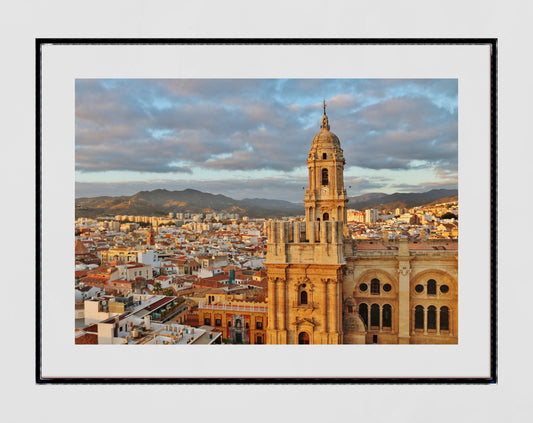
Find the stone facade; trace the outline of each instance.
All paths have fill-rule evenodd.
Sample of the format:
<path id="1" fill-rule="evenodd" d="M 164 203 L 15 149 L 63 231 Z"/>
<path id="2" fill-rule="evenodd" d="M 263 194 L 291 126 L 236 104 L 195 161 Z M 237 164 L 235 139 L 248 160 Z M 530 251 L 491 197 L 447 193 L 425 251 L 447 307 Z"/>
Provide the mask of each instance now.
<path id="1" fill-rule="evenodd" d="M 391 344 L 453 344 L 458 342 L 458 325 L 457 242 L 409 243 L 406 239 L 395 242 L 384 240 L 355 244 L 349 235 L 347 224 L 347 197 L 343 180 L 344 158 L 338 137 L 331 131 L 325 108 L 320 131 L 314 138 L 308 157 L 309 185 L 305 195 L 306 221 L 270 221 L 268 225 L 268 237 L 266 266 L 268 279 L 268 315 L 267 344 L 359 344 L 368 343 Z"/>

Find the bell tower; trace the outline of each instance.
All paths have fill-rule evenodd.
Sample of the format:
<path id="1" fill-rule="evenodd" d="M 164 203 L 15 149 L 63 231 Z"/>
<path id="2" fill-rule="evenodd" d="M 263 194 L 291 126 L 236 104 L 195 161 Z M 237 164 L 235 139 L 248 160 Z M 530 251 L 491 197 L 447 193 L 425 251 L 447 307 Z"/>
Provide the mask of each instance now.
<path id="1" fill-rule="evenodd" d="M 330 132 L 330 127 L 328 117 L 326 113 L 326 104 L 324 100 L 324 111 L 320 131 L 314 138 L 309 152 L 307 161 L 309 178 L 309 187 L 306 191 L 305 196 L 306 221 L 309 228 L 310 222 L 334 220 L 341 221 L 346 225 L 347 221 L 347 204 L 348 200 L 343 178 L 343 173 L 345 161 L 339 139 L 334 133 Z"/>
<path id="2" fill-rule="evenodd" d="M 268 284 L 268 311 L 267 344 L 343 344 L 342 297 L 342 283 L 345 264 L 344 245 L 347 214 L 347 198 L 343 180 L 343 170 L 345 162 L 338 137 L 331 132 L 324 102 L 324 113 L 321 124 L 321 131 L 314 137 L 307 161 L 309 173 L 309 186 L 305 195 L 305 222 L 297 221 L 270 221 L 268 225 L 268 237 L 266 261 Z"/>

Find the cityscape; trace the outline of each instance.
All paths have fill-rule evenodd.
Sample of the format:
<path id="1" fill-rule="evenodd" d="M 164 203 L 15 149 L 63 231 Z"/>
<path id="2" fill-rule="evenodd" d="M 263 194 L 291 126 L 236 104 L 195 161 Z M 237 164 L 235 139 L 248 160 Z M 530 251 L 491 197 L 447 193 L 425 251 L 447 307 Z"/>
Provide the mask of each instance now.
<path id="1" fill-rule="evenodd" d="M 458 344 L 458 230 L 459 209 L 456 174 L 457 134 L 454 125 L 437 118 L 441 133 L 433 134 L 426 130 L 429 157 L 423 158 L 418 150 L 414 162 L 400 156 L 411 153 L 396 145 L 410 134 L 416 138 L 416 149 L 420 150 L 420 133 L 413 134 L 403 112 L 399 114 L 406 133 L 398 135 L 398 127 L 385 137 L 397 155 L 374 154 L 372 163 L 358 162 L 355 171 L 349 161 L 353 156 L 350 145 L 333 132 L 337 121 L 328 116 L 336 104 L 349 103 L 349 94 L 338 95 L 307 111 L 314 123 L 297 135 L 304 139 L 294 157 L 279 157 L 279 167 L 264 163 L 247 182 L 262 198 L 230 198 L 236 191 L 218 191 L 215 196 L 198 190 L 216 187 L 215 181 L 227 176 L 228 187 L 245 169 L 238 160 L 243 150 L 203 157 L 214 179 L 195 186 L 173 185 L 159 177 L 149 183 L 128 183 L 140 192 L 91 191 L 105 182 L 90 179 L 90 173 L 113 174 L 108 186 L 114 189 L 127 186 L 105 162 L 88 163 L 95 140 L 77 142 L 77 163 L 81 169 L 77 178 L 75 237 L 75 344 L 162 344 L 166 345 L 297 344 Z M 417 82 L 408 81 L 406 86 L 417 86 L 417 95 L 408 95 L 407 88 L 388 82 L 383 87 L 393 87 L 400 109 L 391 110 L 391 98 L 385 98 L 390 115 L 411 107 L 410 100 L 419 101 L 421 96 Z M 395 175 L 408 174 L 410 169 L 427 177 L 429 169 L 439 179 L 417 185 L 409 179 L 394 185 Z M 174 172 L 195 176 L 199 162 L 173 161 Z M 82 140 L 92 130 L 80 105 L 77 116 L 77 132 Z M 371 111 L 376 114 L 377 100 L 367 105 L 359 98 L 351 107 L 365 112 L 367 124 Z M 438 110 L 445 116 L 457 114 L 440 96 Z M 264 159 L 251 141 L 245 150 L 256 162 Z M 169 128 L 148 131 L 157 138 L 168 136 Z M 256 188 L 261 180 L 279 195 Z M 172 107 L 159 98 L 155 108 L 166 110 Z M 287 178 L 287 196 L 278 180 Z M 419 195 L 418 200 L 406 201 L 407 193 Z M 154 160 L 138 160 L 139 169 Z M 423 118 L 415 113 L 412 119 L 419 125 Z M 367 169 L 369 173 L 361 178 L 359 169 Z M 382 177 L 373 175 L 383 165 Z M 259 132 L 270 131 L 263 122 Z M 339 128 L 346 128 L 339 116 Z M 363 146 L 353 148 L 364 153 Z M 219 166 L 228 161 L 228 169 Z M 242 166 L 233 175 L 232 168 Z M 442 129 L 452 127 L 451 134 Z"/>

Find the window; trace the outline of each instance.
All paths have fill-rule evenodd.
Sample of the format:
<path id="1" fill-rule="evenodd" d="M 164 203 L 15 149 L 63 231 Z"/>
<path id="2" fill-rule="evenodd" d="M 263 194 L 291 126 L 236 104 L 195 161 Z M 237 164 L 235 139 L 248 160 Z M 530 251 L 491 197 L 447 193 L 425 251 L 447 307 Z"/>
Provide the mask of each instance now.
<path id="1" fill-rule="evenodd" d="M 328 169 L 322 169 L 322 185 L 328 185 Z"/>
<path id="2" fill-rule="evenodd" d="M 302 291 L 300 294 L 300 305 L 307 305 L 308 303 L 308 296 L 306 291 Z"/>
<path id="3" fill-rule="evenodd" d="M 383 286 L 383 290 L 386 292 L 390 292 L 392 288 L 390 284 L 386 283 L 388 284 L 384 284 Z"/>
<path id="4" fill-rule="evenodd" d="M 419 305 L 415 307 L 415 329 L 423 329 L 424 327 L 424 311 L 423 306 Z"/>
<path id="5" fill-rule="evenodd" d="M 204 324 L 206 325 L 210 325 L 211 321 L 210 323 L 210 318 L 205 318 L 204 320 Z"/>
<path id="6" fill-rule="evenodd" d="M 347 305 L 347 309 L 348 313 L 353 313 L 353 308 L 350 304 L 348 307 Z"/>
<path id="7" fill-rule="evenodd" d="M 249 324 L 247 321 L 245 324 L 245 328 L 248 329 L 249 329 Z"/>
<path id="8" fill-rule="evenodd" d="M 383 327 L 391 328 L 392 324 L 392 310 L 391 305 L 387 304 L 386 303 L 383 307 L 382 312 L 382 317 Z"/>
<path id="9" fill-rule="evenodd" d="M 309 344 L 309 335 L 305 332 L 301 332 L 298 336 L 298 344 Z"/>
<path id="10" fill-rule="evenodd" d="M 364 283 L 361 283 L 359 287 L 360 291 L 364 292 L 367 291 L 368 287 L 368 285 Z"/>
<path id="11" fill-rule="evenodd" d="M 428 295 L 436 295 L 436 281 L 432 279 L 429 279 L 427 285 L 427 291 Z"/>
<path id="12" fill-rule="evenodd" d="M 262 329 L 263 327 L 262 328 L 262 323 L 261 321 L 257 321 L 256 324 L 256 329 Z"/>
<path id="13" fill-rule="evenodd" d="M 422 293 L 424 289 L 423 285 L 419 284 L 415 286 L 415 291 L 418 293 Z"/>
<path id="14" fill-rule="evenodd" d="M 327 159 L 327 153 L 323 153 L 322 158 L 323 159 Z"/>
<path id="15" fill-rule="evenodd" d="M 323 216 L 323 221 L 328 221 L 329 219 L 329 213 L 324 213 Z"/>
<path id="16" fill-rule="evenodd" d="M 427 320 L 428 330 L 436 330 L 436 307 L 434 306 L 429 306 L 428 308 L 427 315 L 428 313 Z"/>
<path id="17" fill-rule="evenodd" d="M 233 326 L 231 325 L 231 321 L 228 321 L 228 327 L 229 327 Z"/>
<path id="18" fill-rule="evenodd" d="M 449 288 L 448 285 L 441 285 L 440 288 L 441 293 L 445 294 L 449 292 Z"/>
<path id="19" fill-rule="evenodd" d="M 373 327 L 379 327 L 380 317 L 379 309 L 379 305 L 377 304 L 372 304 L 371 309 L 371 313 L 370 320 L 371 318 L 370 326 Z"/>
<path id="20" fill-rule="evenodd" d="M 221 326 L 221 319 L 217 319 L 219 318 L 215 319 L 215 326 L 217 326 L 217 327 Z"/>
<path id="21" fill-rule="evenodd" d="M 444 306 L 440 308 L 440 330 L 443 331 L 448 331 L 449 329 L 449 311 L 448 307 Z"/>
<path id="22" fill-rule="evenodd" d="M 377 279 L 372 279 L 371 282 L 371 294 L 380 294 L 380 281 Z"/>
<path id="23" fill-rule="evenodd" d="M 368 306 L 364 303 L 359 305 L 359 316 L 361 316 L 361 320 L 363 320 L 363 322 L 368 328 Z"/>
<path id="24" fill-rule="evenodd" d="M 256 343 L 257 344 L 262 344 L 262 336 L 257 336 Z"/>

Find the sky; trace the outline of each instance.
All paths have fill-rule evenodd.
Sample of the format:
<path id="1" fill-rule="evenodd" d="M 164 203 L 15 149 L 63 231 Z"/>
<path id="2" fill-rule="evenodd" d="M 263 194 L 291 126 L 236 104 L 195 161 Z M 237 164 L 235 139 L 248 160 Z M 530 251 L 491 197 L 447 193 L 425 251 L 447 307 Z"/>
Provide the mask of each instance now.
<path id="1" fill-rule="evenodd" d="M 302 202 L 308 181 L 306 159 L 314 136 L 319 132 L 325 99 L 331 131 L 339 137 L 346 161 L 344 173 L 347 192 L 350 197 L 372 192 L 423 192 L 437 188 L 458 188 L 458 85 L 455 79 L 77 79 L 75 89 L 76 197 L 132 195 L 140 191 L 157 189 L 180 190 L 191 188 L 236 199 L 263 198 Z"/>

